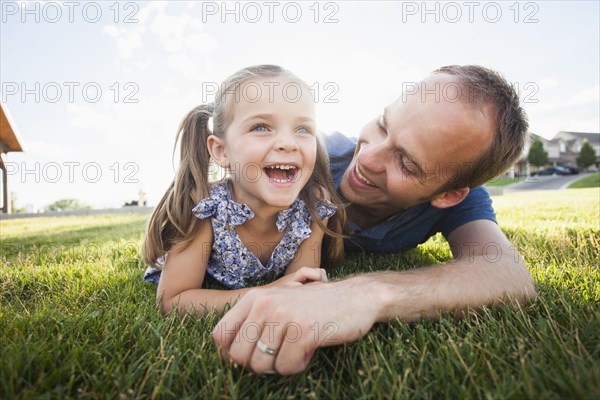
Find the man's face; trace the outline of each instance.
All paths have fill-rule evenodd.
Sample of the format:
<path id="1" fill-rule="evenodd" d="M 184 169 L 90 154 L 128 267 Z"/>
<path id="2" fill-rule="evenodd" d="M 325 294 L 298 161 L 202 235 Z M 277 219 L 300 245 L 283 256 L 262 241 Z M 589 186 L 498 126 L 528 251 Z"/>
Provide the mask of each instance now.
<path id="1" fill-rule="evenodd" d="M 385 108 L 384 113 L 367 124 L 361 131 L 353 159 L 343 176 L 340 188 L 346 200 L 382 217 L 390 216 L 419 203 L 432 200 L 433 195 L 447 182 L 457 174 L 459 168 L 464 168 L 476 161 L 491 144 L 494 127 L 490 106 L 480 107 L 457 100 L 459 87 L 454 76 L 440 74 L 431 76 L 420 82 L 418 92 L 400 98 Z"/>

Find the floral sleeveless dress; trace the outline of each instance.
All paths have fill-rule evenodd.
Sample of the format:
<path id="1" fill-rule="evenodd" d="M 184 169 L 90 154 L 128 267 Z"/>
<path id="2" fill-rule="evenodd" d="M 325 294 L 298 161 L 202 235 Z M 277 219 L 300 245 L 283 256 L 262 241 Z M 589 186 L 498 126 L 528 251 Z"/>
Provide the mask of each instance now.
<path id="1" fill-rule="evenodd" d="M 289 208 L 278 213 L 276 225 L 278 230 L 285 233 L 280 242 L 276 245 L 269 261 L 264 265 L 242 242 L 234 227 L 240 225 L 254 217 L 253 211 L 245 204 L 241 204 L 234 201 L 230 192 L 228 182 L 224 181 L 211 186 L 210 196 L 200 201 L 192 211 L 195 217 L 202 219 L 211 218 L 214 235 L 211 255 L 207 267 L 206 273 L 215 280 L 226 287 L 232 289 L 237 289 L 271 282 L 283 276 L 286 268 L 292 260 L 302 242 L 311 235 L 311 229 L 312 217 L 304 201 L 298 198 Z M 166 261 L 167 253 L 156 262 L 158 268 L 148 267 L 144 275 L 144 280 L 158 284 L 162 267 Z M 319 201 L 317 208 L 318 215 L 322 219 L 329 218 L 336 212 L 336 206 L 325 199 Z"/>

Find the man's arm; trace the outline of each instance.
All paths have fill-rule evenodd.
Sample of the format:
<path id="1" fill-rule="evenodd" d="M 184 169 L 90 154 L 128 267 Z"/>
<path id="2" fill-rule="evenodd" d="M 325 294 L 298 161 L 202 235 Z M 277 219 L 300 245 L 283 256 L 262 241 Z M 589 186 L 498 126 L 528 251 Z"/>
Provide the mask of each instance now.
<path id="1" fill-rule="evenodd" d="M 397 317 L 408 322 L 423 317 L 434 317 L 440 312 L 451 312 L 458 313 L 507 300 L 522 302 L 536 296 L 533 280 L 517 250 L 513 247 L 500 229 L 492 220 L 474 220 L 456 229 L 448 237 L 454 260 L 442 265 L 438 265 L 397 273 L 386 273 L 386 283 L 382 282 L 380 290 L 387 294 L 377 320 L 382 321 Z"/>
<path id="2" fill-rule="evenodd" d="M 487 220 L 476 220 L 457 228 L 449 237 L 455 260 L 445 264 L 399 272 L 384 272 L 361 275 L 333 283 L 316 283 L 292 288 L 254 289 L 229 311 L 217 325 L 213 336 L 218 346 L 237 363 L 249 366 L 258 373 L 274 370 L 284 375 L 298 373 L 305 369 L 316 348 L 355 341 L 369 331 L 374 322 L 388 321 L 397 318 L 406 321 L 413 321 L 423 317 L 434 317 L 441 312 L 457 313 L 507 300 L 524 301 L 535 296 L 533 281 L 518 254 L 495 223 Z M 279 352 L 275 355 L 265 354 L 255 347 L 258 339 Z M 260 334 L 255 334 L 256 326 L 262 327 Z"/>

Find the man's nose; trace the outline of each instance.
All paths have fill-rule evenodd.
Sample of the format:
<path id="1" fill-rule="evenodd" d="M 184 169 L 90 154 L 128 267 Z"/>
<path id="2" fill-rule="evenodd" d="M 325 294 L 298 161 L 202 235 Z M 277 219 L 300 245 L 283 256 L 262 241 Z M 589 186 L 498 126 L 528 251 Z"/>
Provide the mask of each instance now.
<path id="1" fill-rule="evenodd" d="M 363 145 L 359 153 L 358 160 L 361 166 L 365 168 L 374 173 L 380 173 L 385 170 L 385 166 L 389 157 L 389 153 L 386 148 L 384 142 L 379 142 L 381 143 Z"/>

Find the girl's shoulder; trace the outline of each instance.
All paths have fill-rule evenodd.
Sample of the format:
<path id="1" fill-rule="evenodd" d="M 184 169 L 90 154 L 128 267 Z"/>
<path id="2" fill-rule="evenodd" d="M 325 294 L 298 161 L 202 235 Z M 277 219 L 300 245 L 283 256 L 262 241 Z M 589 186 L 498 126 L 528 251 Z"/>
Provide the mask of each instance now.
<path id="1" fill-rule="evenodd" d="M 325 200 L 329 202 L 331 202 L 331 197 L 332 199 L 330 192 L 324 186 L 320 185 L 315 185 L 312 189 L 312 193 L 315 198 L 319 200 Z"/>

